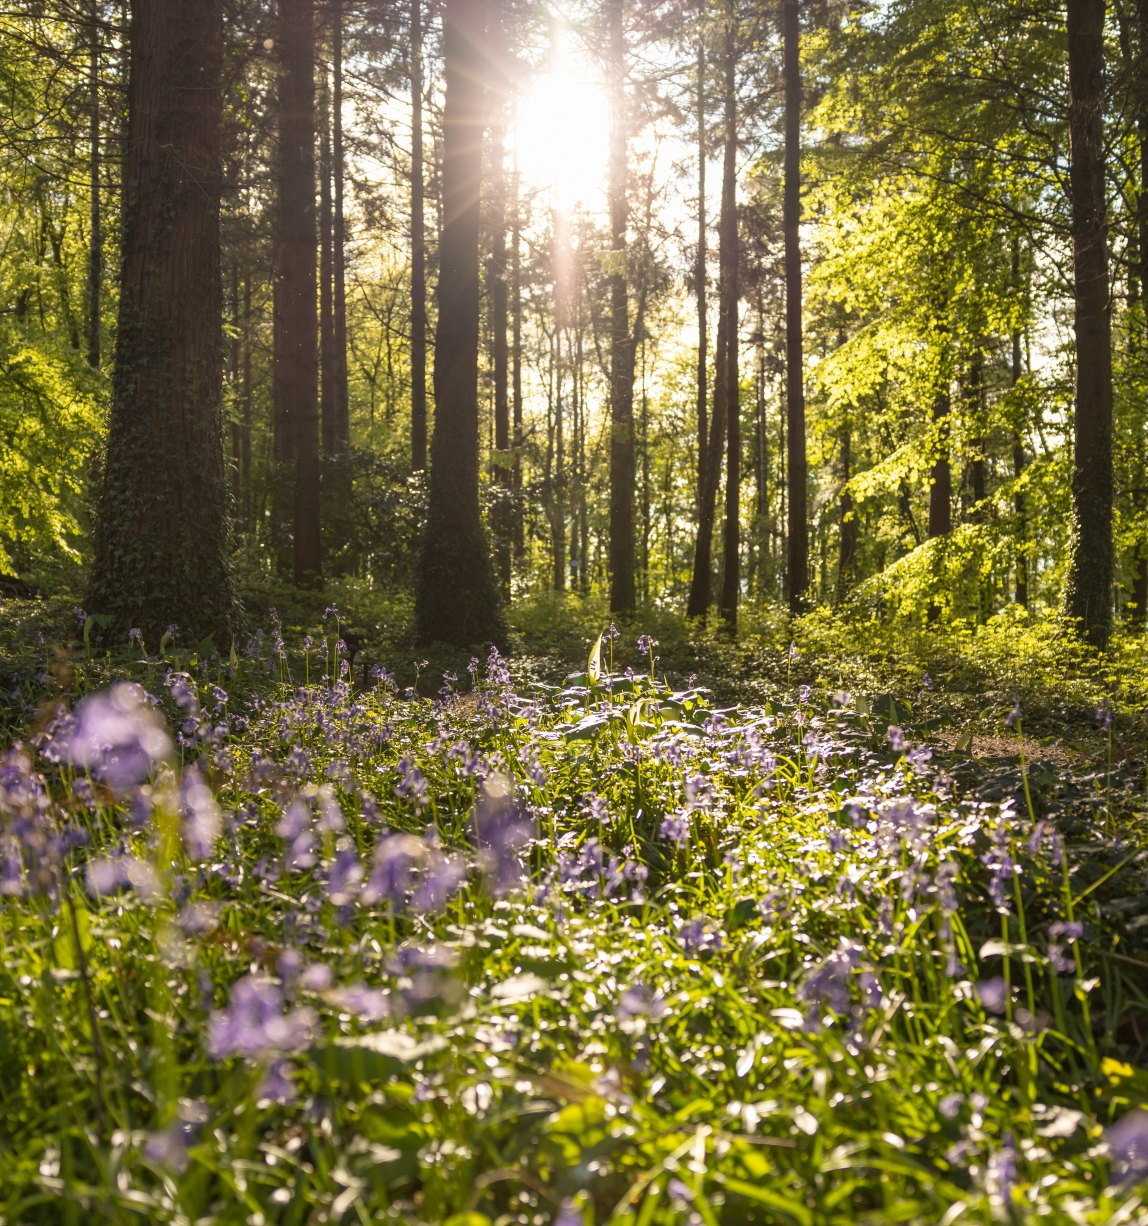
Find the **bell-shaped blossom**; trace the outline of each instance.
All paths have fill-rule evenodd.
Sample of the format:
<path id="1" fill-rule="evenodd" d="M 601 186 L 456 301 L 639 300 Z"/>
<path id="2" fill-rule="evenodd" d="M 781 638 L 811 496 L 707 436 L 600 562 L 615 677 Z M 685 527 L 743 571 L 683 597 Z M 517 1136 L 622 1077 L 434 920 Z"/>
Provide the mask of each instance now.
<path id="1" fill-rule="evenodd" d="M 120 682 L 105 692 L 88 696 L 77 706 L 73 720 L 64 730 L 59 744 L 53 743 L 52 758 L 86 769 L 116 790 L 124 790 L 147 779 L 154 767 L 170 753 L 172 746 L 159 715 L 150 704 L 143 688 L 133 682 Z"/>
<path id="2" fill-rule="evenodd" d="M 193 859 L 204 859 L 210 856 L 220 833 L 222 822 L 221 811 L 210 788 L 203 779 L 194 763 L 185 770 L 180 790 L 183 841 L 188 854 Z"/>
<path id="3" fill-rule="evenodd" d="M 238 1055 L 251 1058 L 300 1050 L 310 1044 L 316 1021 L 314 1010 L 304 1007 L 285 1012 L 282 990 L 269 979 L 249 975 L 237 981 L 232 987 L 230 1003 L 226 1009 L 213 1011 L 209 1021 L 208 1051 L 216 1060 Z"/>

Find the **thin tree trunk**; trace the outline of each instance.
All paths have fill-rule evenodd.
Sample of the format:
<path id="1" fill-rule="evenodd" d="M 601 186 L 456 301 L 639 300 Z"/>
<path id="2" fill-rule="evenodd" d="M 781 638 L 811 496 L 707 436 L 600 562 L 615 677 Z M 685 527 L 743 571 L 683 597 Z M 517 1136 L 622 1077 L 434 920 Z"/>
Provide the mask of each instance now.
<path id="1" fill-rule="evenodd" d="M 237 622 L 229 562 L 231 532 L 222 436 L 223 315 L 220 230 L 223 21 L 221 0 L 135 0 L 129 34 L 128 135 L 125 145 L 123 230 L 116 365 L 104 477 L 99 492 L 89 609 L 115 618 L 117 635 L 138 626 L 148 643 L 158 643 L 169 624 L 178 623 L 182 641 L 193 643 L 212 633 L 219 648 L 228 642 Z"/>
<path id="2" fill-rule="evenodd" d="M 483 0 L 446 0 L 444 7 L 445 102 L 443 120 L 443 223 L 440 244 L 439 304 L 435 351 L 435 419 L 432 446 L 428 513 L 418 563 L 415 599 L 416 638 L 421 643 L 440 642 L 461 646 L 504 639 L 500 593 L 492 568 L 479 508 L 478 434 L 479 254 L 483 100 L 486 63 Z"/>
<path id="3" fill-rule="evenodd" d="M 609 166 L 609 200 L 612 250 L 614 262 L 610 278 L 611 312 L 611 375 L 610 528 L 611 612 L 631 613 L 635 606 L 634 542 L 633 537 L 635 469 L 633 405 L 633 346 L 628 317 L 629 308 L 627 278 L 624 268 L 628 219 L 627 184 L 627 102 L 625 90 L 625 45 L 622 0 L 609 0 L 609 83 L 611 118 L 611 142 Z"/>
<path id="4" fill-rule="evenodd" d="M 241 450 L 241 465 L 240 476 L 243 495 L 243 513 L 245 529 L 250 533 L 252 526 L 252 494 L 251 490 L 252 426 L 252 303 L 251 274 L 247 272 L 244 282 L 243 366 Z"/>
<path id="5" fill-rule="evenodd" d="M 514 507 L 514 555 L 520 560 L 525 554 L 524 526 L 521 502 L 522 473 L 521 452 L 524 440 L 523 435 L 522 345 L 521 244 L 521 205 L 517 147 L 514 154 L 514 185 L 512 239 L 512 262 L 511 273 L 513 300 L 512 345 L 513 443 L 514 448 L 513 475 Z"/>
<path id="6" fill-rule="evenodd" d="M 314 0 L 280 0 L 280 46 L 282 59 L 279 93 L 279 182 L 276 273 L 277 289 L 277 362 L 275 392 L 295 445 L 293 578 L 298 586 L 314 585 L 321 577 L 319 426 L 316 279 L 317 244 L 315 194 L 315 163 Z"/>
<path id="7" fill-rule="evenodd" d="M 719 333 L 724 333 L 724 362 L 717 370 L 717 378 L 722 387 L 726 406 L 728 445 L 726 472 L 726 498 L 721 587 L 719 610 L 729 630 L 736 633 L 740 585 L 740 492 L 741 446 L 739 381 L 739 242 L 736 205 L 737 117 L 735 82 L 737 30 L 733 0 L 726 0 L 724 43 L 724 150 L 723 179 L 719 235 Z"/>
<path id="8" fill-rule="evenodd" d="M 333 303 L 333 226 L 331 124 L 331 100 L 327 71 L 323 65 L 319 113 L 320 248 L 319 279 L 320 349 L 320 413 L 322 452 L 325 457 L 332 457 L 336 450 L 335 397 L 336 372 Z"/>
<path id="9" fill-rule="evenodd" d="M 422 99 L 422 38 L 420 0 L 411 0 L 411 113 L 412 135 L 411 178 L 411 423 L 412 470 L 417 472 L 426 469 L 427 447 L 426 347 L 426 313 Z"/>
<path id="10" fill-rule="evenodd" d="M 1071 162 L 1070 174 L 1075 300 L 1076 374 L 1072 542 L 1065 602 L 1067 615 L 1076 621 L 1089 644 L 1105 650 L 1111 630 L 1114 568 L 1112 528 L 1113 471 L 1112 466 L 1112 382 L 1103 129 L 1105 0 L 1067 0 Z"/>
<path id="11" fill-rule="evenodd" d="M 706 149 L 705 78 L 706 60 L 703 33 L 699 33 L 697 76 L 698 209 L 698 240 L 695 273 L 698 319 L 698 355 L 696 379 L 697 459 L 697 472 L 695 498 L 696 508 L 700 513 L 707 462 L 706 458 L 708 419 L 707 288 Z M 705 0 L 701 0 L 703 15 Z"/>
<path id="12" fill-rule="evenodd" d="M 1028 605 L 1027 517 L 1025 496 L 1019 485 L 1014 494 L 1014 505 L 1018 546 L 1015 567 L 1015 602 L 1027 609 Z M 1016 388 L 1022 376 L 1021 349 L 1021 332 L 1017 328 L 1011 335 L 1011 387 Z M 1024 439 L 1020 430 L 1016 428 L 1013 432 L 1013 459 L 1014 477 L 1019 484 L 1025 465 Z M 1012 247 L 1012 276 L 1014 287 L 1019 294 L 1020 288 L 1020 240 L 1014 236 Z"/>
<path id="13" fill-rule="evenodd" d="M 932 418 L 937 438 L 937 453 L 930 470 L 930 492 L 927 534 L 929 539 L 946 536 L 952 531 L 952 481 L 949 448 L 951 401 L 947 373 L 944 373 L 935 394 L 932 410 Z M 938 604 L 932 602 L 926 611 L 929 622 L 939 621 L 942 610 Z"/>
<path id="14" fill-rule="evenodd" d="M 345 152 L 343 126 L 343 19 L 342 0 L 332 0 L 332 159 L 333 193 L 332 278 L 335 451 L 344 457 L 350 446 L 345 273 L 346 267 L 345 182 Z M 349 475 L 344 465 L 340 472 L 338 496 L 345 500 Z"/>
<path id="15" fill-rule="evenodd" d="M 788 542 L 787 591 L 789 607 L 794 613 L 804 608 L 808 583 L 807 479 L 805 416 L 803 377 L 802 286 L 800 239 L 801 196 L 800 151 L 802 88 L 800 69 L 800 35 L 798 0 L 783 0 L 783 70 L 785 89 L 785 129 L 783 214 L 786 296 L 786 379 L 788 430 Z"/>
<path id="16" fill-rule="evenodd" d="M 837 593 L 838 604 L 843 602 L 852 585 L 859 537 L 854 501 L 848 487 L 851 474 L 851 433 L 847 424 L 841 435 L 840 456 L 842 488 L 840 499 L 839 555 L 838 564 Z"/>
<path id="17" fill-rule="evenodd" d="M 491 107 L 494 117 L 491 132 L 491 172 L 489 222 L 491 237 L 490 284 L 490 307 L 492 338 L 495 452 L 494 477 L 499 486 L 509 490 L 512 480 L 509 464 L 510 431 L 508 381 L 508 262 L 506 240 L 505 116 L 509 81 L 505 71 L 506 49 L 501 17 L 497 7 L 492 6 L 489 18 L 493 61 L 491 75 Z M 504 594 L 509 595 L 511 579 L 511 546 L 512 528 L 509 500 L 503 494 L 493 521 L 497 569 Z"/>
<path id="18" fill-rule="evenodd" d="M 1138 244 L 1139 264 L 1137 270 L 1143 312 L 1148 314 L 1148 0 L 1137 0 L 1137 47 L 1139 58 L 1136 123 L 1139 146 L 1139 161 L 1140 181 L 1137 200 Z M 1142 630 L 1148 622 L 1148 547 L 1143 526 L 1135 547 L 1132 592 L 1132 626 Z M 1145 478 L 1143 452 L 1137 458 L 1137 488 L 1134 505 L 1142 517 L 1148 498 L 1148 490 L 1143 489 Z"/>
<path id="19" fill-rule="evenodd" d="M 101 361 L 102 247 L 100 177 L 101 158 L 100 135 L 99 81 L 100 49 L 100 0 L 91 0 L 91 27 L 89 57 L 89 168 L 90 218 L 88 288 L 88 345 L 87 360 L 92 367 L 98 369 Z"/>

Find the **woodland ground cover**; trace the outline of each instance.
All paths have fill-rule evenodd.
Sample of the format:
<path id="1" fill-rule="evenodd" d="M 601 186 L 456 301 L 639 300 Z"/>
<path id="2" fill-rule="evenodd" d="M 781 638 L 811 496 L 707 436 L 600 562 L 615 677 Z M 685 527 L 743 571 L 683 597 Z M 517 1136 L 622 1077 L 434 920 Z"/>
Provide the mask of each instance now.
<path id="1" fill-rule="evenodd" d="M 9 743 L 0 772 L 4 949 L 0 974 L 0 1213 L 6 1221 L 274 1221 L 573 1222 L 1134 1221 L 1145 1215 L 1135 1186 L 1148 1174 L 1148 1077 L 1140 1067 L 1148 1033 L 1142 691 L 1133 640 L 1107 669 L 1036 627 L 1002 623 L 929 636 L 814 618 L 763 620 L 738 644 L 650 618 L 656 642 L 608 639 L 587 667 L 585 623 L 542 606 L 520 610 L 516 658 L 409 663 L 397 679 L 375 655 L 388 645 L 361 608 L 363 641 L 352 666 L 343 619 L 303 605 L 223 656 L 166 642 L 107 647 L 91 619 L 65 626 L 63 606 L 9 603 L 4 621 Z"/>

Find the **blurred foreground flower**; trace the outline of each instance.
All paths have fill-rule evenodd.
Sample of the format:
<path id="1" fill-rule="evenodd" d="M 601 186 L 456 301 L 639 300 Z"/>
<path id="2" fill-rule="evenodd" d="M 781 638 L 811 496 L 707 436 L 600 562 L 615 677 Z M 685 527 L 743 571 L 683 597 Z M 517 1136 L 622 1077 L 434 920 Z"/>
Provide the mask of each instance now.
<path id="1" fill-rule="evenodd" d="M 316 1022 L 315 1010 L 305 1007 L 284 1013 L 282 991 L 271 980 L 247 976 L 237 981 L 232 988 L 231 999 L 228 1009 L 213 1011 L 209 1022 L 208 1051 L 216 1060 L 236 1055 L 254 1058 L 267 1054 L 298 1051 L 310 1043 Z"/>
<path id="2" fill-rule="evenodd" d="M 46 752 L 50 760 L 63 761 L 88 770 L 115 790 L 124 790 L 147 779 L 154 767 L 170 753 L 172 746 L 159 715 L 150 704 L 143 688 L 133 682 L 121 682 L 106 692 L 88 696 L 78 705 L 72 719 L 65 722 Z"/>

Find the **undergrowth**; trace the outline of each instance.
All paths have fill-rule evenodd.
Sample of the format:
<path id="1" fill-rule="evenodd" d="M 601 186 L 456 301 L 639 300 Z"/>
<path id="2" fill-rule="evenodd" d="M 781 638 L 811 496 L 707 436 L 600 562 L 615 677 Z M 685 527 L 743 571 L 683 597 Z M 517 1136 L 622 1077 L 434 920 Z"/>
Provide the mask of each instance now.
<path id="1" fill-rule="evenodd" d="M 1119 677 L 1036 628 L 1002 623 L 918 640 L 818 617 L 763 619 L 737 642 L 654 618 L 640 644 L 609 637 L 561 683 L 520 679 L 497 653 L 434 678 L 420 656 L 397 678 L 362 640 L 352 667 L 343 618 L 332 609 L 224 652 L 171 640 L 123 650 L 92 642 L 98 624 L 60 621 L 74 645 L 54 649 L 29 612 L 6 623 L 17 678 L 10 721 L 23 729 L 0 769 L 3 952 L 0 990 L 0 1216 L 6 1221 L 300 1222 L 389 1220 L 474 1226 L 752 1222 L 1148 1221 L 1135 1187 L 1148 1173 L 1148 1075 L 1140 1069 L 1148 1023 L 1143 778 L 1116 743 L 1106 698 L 1131 732 L 1138 672 Z M 990 764 L 934 754 L 951 694 L 978 694 L 977 718 L 1015 740 L 1017 753 Z M 1084 720 L 1101 766 L 1053 770 L 1020 754 L 1024 723 Z M 525 609 L 515 625 L 530 677 L 555 669 L 577 636 L 576 613 Z M 709 671 L 727 671 L 737 706 L 704 688 Z"/>

